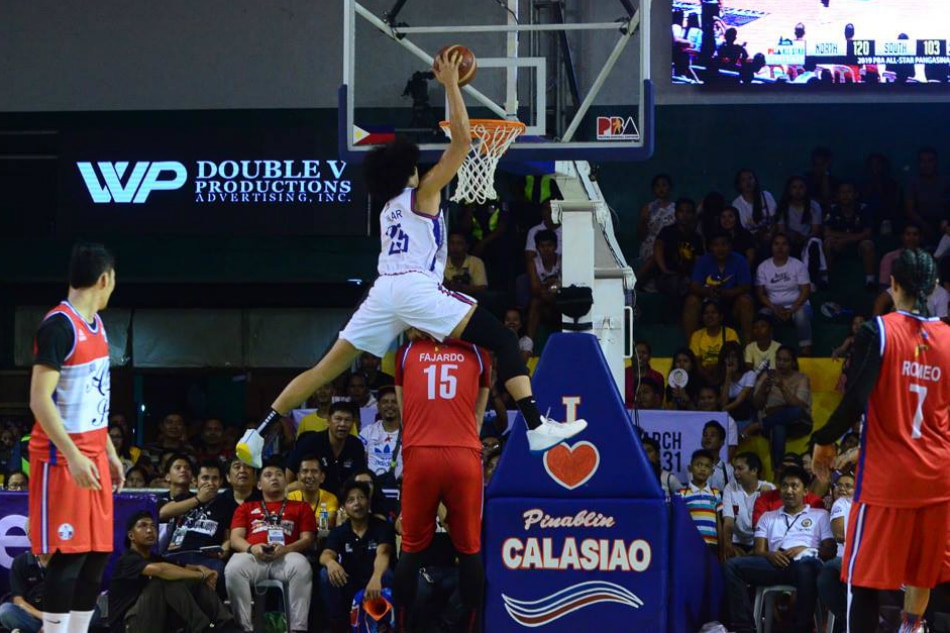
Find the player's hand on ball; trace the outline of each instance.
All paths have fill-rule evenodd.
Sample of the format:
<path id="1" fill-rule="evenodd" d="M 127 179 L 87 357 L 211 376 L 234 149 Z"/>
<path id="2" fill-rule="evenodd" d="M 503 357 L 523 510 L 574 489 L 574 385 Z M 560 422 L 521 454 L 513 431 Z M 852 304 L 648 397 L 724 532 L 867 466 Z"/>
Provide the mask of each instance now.
<path id="1" fill-rule="evenodd" d="M 834 444 L 825 445 L 815 444 L 813 451 L 812 468 L 816 475 L 823 480 L 829 479 L 831 475 L 831 470 L 834 465 L 837 452 Z"/>
<path id="2" fill-rule="evenodd" d="M 100 475 L 98 469 L 93 461 L 80 453 L 71 459 L 68 459 L 68 467 L 70 474 L 77 485 L 82 488 L 97 490 L 101 490 Z"/>
<path id="3" fill-rule="evenodd" d="M 437 79 L 441 84 L 446 85 L 458 84 L 459 78 L 459 66 L 462 60 L 462 55 L 456 50 L 450 50 L 437 57 L 434 62 L 432 70 Z"/>

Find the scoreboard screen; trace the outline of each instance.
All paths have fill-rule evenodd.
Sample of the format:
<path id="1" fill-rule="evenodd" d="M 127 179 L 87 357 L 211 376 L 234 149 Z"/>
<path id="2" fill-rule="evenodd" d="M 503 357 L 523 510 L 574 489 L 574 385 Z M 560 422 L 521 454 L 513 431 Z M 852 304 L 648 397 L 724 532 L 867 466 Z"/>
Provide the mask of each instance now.
<path id="1" fill-rule="evenodd" d="M 679 86 L 701 84 L 710 86 L 787 84 L 799 86 L 861 84 L 907 85 L 950 82 L 950 3 L 946 0 L 672 0 L 672 81 Z"/>

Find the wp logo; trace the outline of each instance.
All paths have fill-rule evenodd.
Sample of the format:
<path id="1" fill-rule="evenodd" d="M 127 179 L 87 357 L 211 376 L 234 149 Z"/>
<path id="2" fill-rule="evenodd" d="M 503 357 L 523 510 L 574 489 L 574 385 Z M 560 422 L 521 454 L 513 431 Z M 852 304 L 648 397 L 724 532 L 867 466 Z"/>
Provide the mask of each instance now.
<path id="1" fill-rule="evenodd" d="M 140 204 L 145 202 L 153 191 L 179 189 L 184 185 L 187 178 L 187 171 L 183 163 L 172 161 L 149 162 L 145 161 L 135 163 L 130 173 L 126 176 L 130 163 L 126 161 L 114 162 L 101 161 L 94 164 L 90 162 L 77 162 L 77 166 L 93 201 L 97 203 L 127 203 Z"/>

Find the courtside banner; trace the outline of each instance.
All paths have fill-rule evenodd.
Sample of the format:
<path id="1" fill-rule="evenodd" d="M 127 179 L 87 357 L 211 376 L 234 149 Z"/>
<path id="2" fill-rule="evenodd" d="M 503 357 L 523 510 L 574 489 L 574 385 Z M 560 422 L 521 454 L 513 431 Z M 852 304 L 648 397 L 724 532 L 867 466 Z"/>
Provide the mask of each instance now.
<path id="1" fill-rule="evenodd" d="M 486 494 L 484 554 L 487 580 L 485 630 L 497 633 L 535 628 L 544 631 L 667 631 L 670 509 L 646 458 L 595 336 L 585 334 L 555 334 L 548 342 L 533 378 L 539 408 L 558 420 L 585 418 L 589 425 L 582 433 L 542 453 L 529 452 L 523 420 L 519 417 Z"/>
<path id="2" fill-rule="evenodd" d="M 20 492 L 0 492 L 0 596 L 10 591 L 9 572 L 14 558 L 31 547 L 26 534 L 28 518 L 28 494 Z M 105 571 L 102 589 L 107 589 L 112 569 L 117 559 L 125 549 L 126 525 L 132 515 L 141 510 L 150 511 L 157 520 L 157 496 L 150 494 L 123 493 L 114 497 L 114 550 Z"/>
<path id="3" fill-rule="evenodd" d="M 728 414 L 723 412 L 673 411 L 661 410 L 639 410 L 639 424 L 643 433 L 656 439 L 660 446 L 660 462 L 663 469 L 671 472 L 685 485 L 690 479 L 688 468 L 692 453 L 702 448 L 701 444 L 704 425 L 710 421 L 718 422 L 724 429 L 728 428 Z M 720 454 L 721 460 L 728 461 L 728 445 L 724 442 Z"/>

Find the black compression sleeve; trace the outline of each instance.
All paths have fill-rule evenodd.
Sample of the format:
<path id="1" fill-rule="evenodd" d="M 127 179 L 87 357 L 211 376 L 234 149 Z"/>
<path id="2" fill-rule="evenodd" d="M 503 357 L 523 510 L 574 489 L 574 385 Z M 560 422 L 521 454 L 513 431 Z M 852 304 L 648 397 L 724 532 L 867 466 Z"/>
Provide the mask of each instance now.
<path id="1" fill-rule="evenodd" d="M 864 413 L 872 391 L 877 382 L 882 363 L 880 347 L 881 334 L 876 319 L 864 324 L 856 335 L 852 350 L 851 366 L 847 376 L 847 388 L 842 400 L 825 425 L 811 437 L 817 444 L 826 445 L 836 442 Z"/>
<path id="2" fill-rule="evenodd" d="M 59 371 L 73 347 L 75 337 L 72 326 L 66 316 L 62 314 L 56 314 L 43 321 L 37 331 L 36 338 L 36 351 L 34 363 L 48 366 Z"/>

